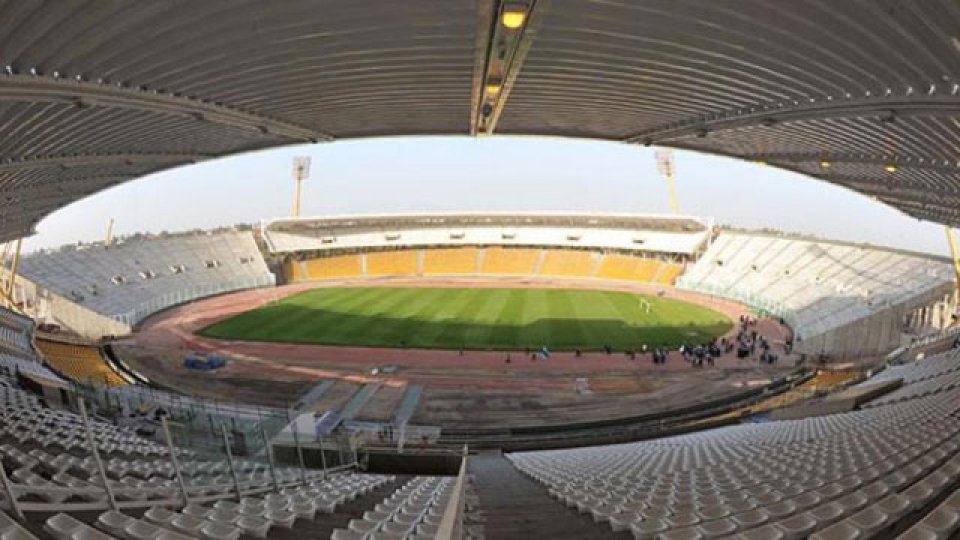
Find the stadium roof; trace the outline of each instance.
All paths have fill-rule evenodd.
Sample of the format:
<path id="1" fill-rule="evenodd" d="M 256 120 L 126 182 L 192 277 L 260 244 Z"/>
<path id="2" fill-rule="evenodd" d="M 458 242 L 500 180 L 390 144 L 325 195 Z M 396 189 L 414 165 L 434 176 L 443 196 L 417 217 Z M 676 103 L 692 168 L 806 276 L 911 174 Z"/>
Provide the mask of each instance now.
<path id="1" fill-rule="evenodd" d="M 298 142 L 400 134 L 525 134 L 582 137 L 692 149 L 754 160 L 812 175 L 874 197 L 919 218 L 960 226 L 960 95 L 960 6 L 952 0 L 441 0 L 366 1 L 342 0 L 116 2 L 112 1 L 7 0 L 0 9 L 0 239 L 28 234 L 43 216 L 82 197 L 149 172 L 231 153 Z"/>
<path id="2" fill-rule="evenodd" d="M 398 227 L 427 228 L 510 226 L 609 228 L 672 232 L 702 232 L 712 225 L 713 219 L 679 215 L 598 213 L 541 211 L 527 212 L 485 212 L 433 212 L 410 214 L 386 214 L 344 215 L 298 218 L 282 218 L 264 221 L 263 228 L 276 231 L 289 231 L 330 230 L 369 227 L 394 228 Z"/>

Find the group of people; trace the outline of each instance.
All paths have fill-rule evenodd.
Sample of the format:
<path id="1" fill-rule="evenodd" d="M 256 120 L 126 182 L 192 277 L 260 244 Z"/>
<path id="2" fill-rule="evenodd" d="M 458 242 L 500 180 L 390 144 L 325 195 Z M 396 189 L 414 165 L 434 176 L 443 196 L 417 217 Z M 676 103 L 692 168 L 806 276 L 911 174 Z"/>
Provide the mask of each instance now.
<path id="1" fill-rule="evenodd" d="M 735 339 L 737 346 L 737 354 L 738 358 L 746 358 L 756 356 L 759 350 L 759 362 L 762 364 L 772 365 L 778 360 L 778 356 L 772 352 L 770 340 L 759 334 L 756 329 L 757 319 L 744 315 L 740 315 L 740 327 L 737 335 Z"/>
<path id="2" fill-rule="evenodd" d="M 708 343 L 695 345 L 683 344 L 677 349 L 681 356 L 691 367 L 700 368 L 707 366 L 715 366 L 717 359 L 726 354 L 736 353 L 738 358 L 756 357 L 761 364 L 771 365 L 777 362 L 778 356 L 773 352 L 770 340 L 757 332 L 758 319 L 742 314 L 739 319 L 739 327 L 736 336 L 732 338 L 726 336 L 712 340 Z M 651 348 L 646 344 L 642 344 L 637 351 L 630 349 L 623 351 L 625 356 L 631 360 L 635 360 L 637 356 L 649 354 L 654 364 L 666 364 L 669 358 L 670 350 L 658 347 Z M 549 358 L 549 350 L 545 347 L 539 350 L 524 349 L 525 355 L 529 355 L 531 360 L 545 359 Z M 615 352 L 611 345 L 605 344 L 602 349 L 608 356 Z M 583 353 L 581 349 L 574 349 L 575 357 L 580 358 Z M 511 354 L 507 352 L 504 363 L 511 363 Z M 461 348 L 460 355 L 464 354 Z"/>
<path id="3" fill-rule="evenodd" d="M 714 366 L 717 359 L 723 354 L 721 349 L 715 340 L 706 345 L 699 345 L 693 346 L 681 345 L 679 351 L 686 362 L 693 367 L 699 368 L 703 367 L 705 363 L 709 366 Z"/>

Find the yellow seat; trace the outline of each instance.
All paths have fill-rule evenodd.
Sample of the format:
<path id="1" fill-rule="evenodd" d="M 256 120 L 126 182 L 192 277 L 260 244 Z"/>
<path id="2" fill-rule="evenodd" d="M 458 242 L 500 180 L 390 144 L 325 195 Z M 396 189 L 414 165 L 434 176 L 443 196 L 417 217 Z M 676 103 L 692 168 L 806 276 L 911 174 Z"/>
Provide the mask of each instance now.
<path id="1" fill-rule="evenodd" d="M 663 267 L 656 278 L 656 282 L 672 286 L 683 271 L 683 265 L 672 263 L 662 263 Z"/>
<path id="2" fill-rule="evenodd" d="M 474 274 L 477 269 L 478 248 L 473 247 L 430 249 L 423 251 L 422 274 L 427 275 Z"/>
<path id="3" fill-rule="evenodd" d="M 73 344 L 37 339 L 37 345 L 48 364 L 64 375 L 79 382 L 110 386 L 119 386 L 129 384 L 108 365 L 100 355 L 98 347 L 93 346 Z"/>
<path id="4" fill-rule="evenodd" d="M 480 273 L 496 275 L 528 275 L 533 274 L 540 250 L 532 249 L 519 249 L 496 247 L 490 247 L 485 250 Z"/>
<path id="5" fill-rule="evenodd" d="M 547 250 L 540 272 L 541 275 L 552 276 L 589 277 L 595 263 L 596 258 L 596 254 L 586 251 L 562 250 Z"/>
<path id="6" fill-rule="evenodd" d="M 343 255 L 313 259 L 304 262 L 307 278 L 311 280 L 334 279 L 355 278 L 361 276 L 361 260 L 360 255 L 353 254 L 351 255 Z"/>
<path id="7" fill-rule="evenodd" d="M 414 275 L 417 271 L 417 250 L 400 250 L 398 251 L 370 252 L 366 256 L 366 276 Z"/>
<path id="8" fill-rule="evenodd" d="M 637 272 L 637 268 L 642 259 L 638 257 L 623 255 L 610 254 L 605 257 L 597 274 L 597 278 L 606 279 L 632 280 Z"/>

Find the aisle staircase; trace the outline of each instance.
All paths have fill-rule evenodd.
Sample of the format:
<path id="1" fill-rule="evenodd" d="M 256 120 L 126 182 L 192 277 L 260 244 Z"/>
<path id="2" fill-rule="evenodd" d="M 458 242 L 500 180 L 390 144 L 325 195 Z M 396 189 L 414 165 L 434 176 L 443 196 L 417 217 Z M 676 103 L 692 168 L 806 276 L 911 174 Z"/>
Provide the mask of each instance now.
<path id="1" fill-rule="evenodd" d="M 595 523 L 589 515 L 579 513 L 560 504 L 549 496 L 547 491 L 522 474 L 498 451 L 483 451 L 470 458 L 469 471 L 473 478 L 484 520 L 484 539 L 489 540 L 575 539 L 583 540 L 621 538 L 626 539 L 631 538 L 629 532 L 614 534 L 608 525 Z"/>

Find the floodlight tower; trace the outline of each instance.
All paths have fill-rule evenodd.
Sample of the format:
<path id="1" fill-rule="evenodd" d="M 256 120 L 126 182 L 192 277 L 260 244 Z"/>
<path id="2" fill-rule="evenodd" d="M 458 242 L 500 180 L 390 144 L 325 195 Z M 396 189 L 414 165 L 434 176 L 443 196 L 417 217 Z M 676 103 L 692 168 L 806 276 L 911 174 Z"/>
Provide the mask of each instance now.
<path id="1" fill-rule="evenodd" d="M 958 248 L 953 233 L 952 229 L 948 224 L 945 228 L 946 234 L 951 252 L 955 275 L 956 280 L 955 285 L 955 298 L 960 298 L 960 253 L 958 253 Z"/>
<path id="2" fill-rule="evenodd" d="M 675 190 L 674 181 L 674 165 L 673 154 L 671 150 L 657 150 L 656 157 L 659 173 L 664 176 L 668 184 L 669 198 L 669 202 L 671 210 L 674 214 L 679 214 L 679 206 Z"/>
<path id="3" fill-rule="evenodd" d="M 309 177 L 309 172 L 311 161 L 311 157 L 302 156 L 294 157 L 294 165 L 293 170 L 295 182 L 295 192 L 292 213 L 292 217 L 296 218 L 300 217 L 300 212 L 302 188 L 302 181 Z"/>
<path id="4" fill-rule="evenodd" d="M 113 238 L 113 234 L 112 234 L 114 222 L 114 218 L 110 217 L 107 222 L 104 242 L 104 246 L 108 248 L 111 246 Z"/>

